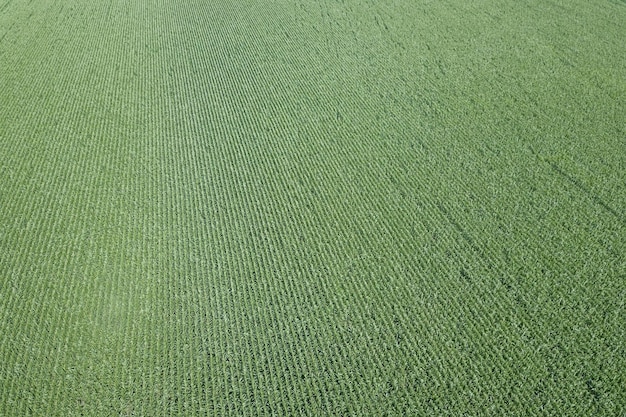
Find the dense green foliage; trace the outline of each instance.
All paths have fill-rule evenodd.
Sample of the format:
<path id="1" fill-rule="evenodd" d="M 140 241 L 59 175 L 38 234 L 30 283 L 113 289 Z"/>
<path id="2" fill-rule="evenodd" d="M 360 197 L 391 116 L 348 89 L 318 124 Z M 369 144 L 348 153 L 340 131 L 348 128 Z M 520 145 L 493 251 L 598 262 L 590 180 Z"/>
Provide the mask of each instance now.
<path id="1" fill-rule="evenodd" d="M 0 0 L 0 415 L 312 415 L 625 415 L 626 403 L 626 3 L 615 0 L 572 1 L 280 0 L 197 1 L 128 0 Z"/>

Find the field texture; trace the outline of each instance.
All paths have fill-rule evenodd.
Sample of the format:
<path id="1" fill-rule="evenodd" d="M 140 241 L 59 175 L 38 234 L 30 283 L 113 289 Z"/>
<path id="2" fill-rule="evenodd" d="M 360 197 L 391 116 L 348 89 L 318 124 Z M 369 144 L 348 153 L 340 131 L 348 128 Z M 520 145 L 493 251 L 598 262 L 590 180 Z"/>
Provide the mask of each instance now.
<path id="1" fill-rule="evenodd" d="M 380 0 L 136 0 L 0 0 L 0 416 L 328 415 L 468 415 L 625 416 L 626 410 L 626 2 L 617 0 Z"/>

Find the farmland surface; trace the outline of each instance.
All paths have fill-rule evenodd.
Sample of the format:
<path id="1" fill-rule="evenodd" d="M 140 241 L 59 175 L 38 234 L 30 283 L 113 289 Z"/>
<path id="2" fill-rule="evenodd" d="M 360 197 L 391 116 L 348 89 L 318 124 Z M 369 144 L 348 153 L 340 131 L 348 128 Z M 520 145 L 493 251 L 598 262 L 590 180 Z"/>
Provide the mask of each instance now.
<path id="1" fill-rule="evenodd" d="M 0 416 L 328 415 L 480 415 L 626 416 L 626 2 L 619 0 L 381 0 L 105 0 L 0 0 Z"/>

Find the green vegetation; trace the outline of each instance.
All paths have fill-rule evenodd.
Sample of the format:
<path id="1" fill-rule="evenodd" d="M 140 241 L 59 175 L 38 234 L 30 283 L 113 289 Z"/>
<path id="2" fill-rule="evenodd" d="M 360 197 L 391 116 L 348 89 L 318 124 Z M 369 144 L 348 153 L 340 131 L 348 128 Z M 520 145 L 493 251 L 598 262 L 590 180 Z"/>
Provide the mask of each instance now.
<path id="1" fill-rule="evenodd" d="M 616 416 L 626 414 L 626 5 L 616 0 L 495 1 L 427 0 L 53 1 L 0 0 L 0 416 L 138 415 L 485 415 Z"/>

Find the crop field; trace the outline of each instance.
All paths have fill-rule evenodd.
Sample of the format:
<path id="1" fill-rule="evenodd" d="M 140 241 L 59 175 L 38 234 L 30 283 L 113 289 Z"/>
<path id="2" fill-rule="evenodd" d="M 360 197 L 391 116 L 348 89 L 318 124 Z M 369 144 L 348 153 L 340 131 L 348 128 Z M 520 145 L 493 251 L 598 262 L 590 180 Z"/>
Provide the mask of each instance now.
<path id="1" fill-rule="evenodd" d="M 0 0 L 0 416 L 336 415 L 341 416 L 625 416 L 626 409 L 626 3 L 620 0 L 135 0 Z"/>

